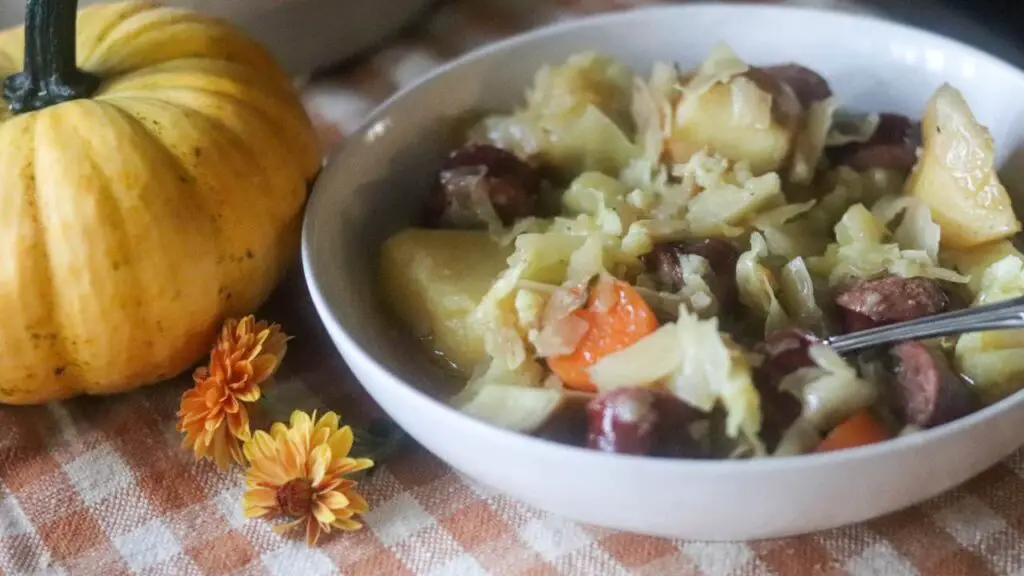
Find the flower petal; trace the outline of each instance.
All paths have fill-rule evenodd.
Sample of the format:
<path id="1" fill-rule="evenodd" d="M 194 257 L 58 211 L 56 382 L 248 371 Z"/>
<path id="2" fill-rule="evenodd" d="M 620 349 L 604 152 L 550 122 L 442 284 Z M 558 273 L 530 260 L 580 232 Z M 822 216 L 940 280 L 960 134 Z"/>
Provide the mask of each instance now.
<path id="1" fill-rule="evenodd" d="M 231 457 L 234 462 L 240 465 L 245 465 L 245 460 L 243 450 L 240 442 L 233 438 L 229 440 L 228 448 L 229 447 Z"/>
<path id="2" fill-rule="evenodd" d="M 318 521 L 324 524 L 329 524 L 335 520 L 335 515 L 332 510 L 321 502 L 315 502 L 312 507 L 312 514 Z"/>
<path id="3" fill-rule="evenodd" d="M 235 391 L 235 395 L 238 400 L 248 403 L 253 403 L 260 400 L 262 393 L 261 389 L 258 384 L 266 378 L 262 378 L 249 381 L 246 387 Z"/>
<path id="4" fill-rule="evenodd" d="M 299 455 L 299 451 L 305 449 L 296 444 L 294 430 L 289 430 L 287 435 L 277 437 L 276 442 L 276 452 L 278 460 L 285 474 L 289 477 L 293 478 L 303 476 L 305 471 L 304 466 L 305 458 L 305 454 Z"/>
<path id="5" fill-rule="evenodd" d="M 340 460 L 335 460 L 327 473 L 334 476 L 351 474 L 363 470 L 368 469 L 374 466 L 374 462 L 370 459 L 362 458 L 356 459 L 347 458 Z"/>
<path id="6" fill-rule="evenodd" d="M 288 431 L 288 427 L 285 423 L 277 422 L 271 426 L 270 433 L 274 439 L 276 439 L 282 436 L 286 436 Z"/>
<path id="7" fill-rule="evenodd" d="M 243 503 L 243 515 L 248 518 L 258 518 L 266 515 L 271 512 L 272 509 L 265 507 L 248 504 Z"/>
<path id="8" fill-rule="evenodd" d="M 243 505 L 250 505 L 259 506 L 267 508 L 278 506 L 277 493 L 275 489 L 261 487 L 250 490 L 243 495 Z"/>
<path id="9" fill-rule="evenodd" d="M 316 428 L 320 429 L 324 428 L 329 430 L 332 435 L 338 429 L 340 422 L 340 418 L 336 412 L 328 411 L 317 421 Z"/>
<path id="10" fill-rule="evenodd" d="M 346 426 L 333 433 L 328 441 L 332 454 L 335 459 L 343 459 L 348 457 L 354 441 L 354 436 L 350 426 Z"/>
<path id="11" fill-rule="evenodd" d="M 323 482 L 325 474 L 330 464 L 331 458 L 331 454 L 330 447 L 324 443 L 315 447 L 310 455 L 307 476 L 310 480 L 313 486 L 318 486 Z"/>
<path id="12" fill-rule="evenodd" d="M 299 430 L 308 437 L 312 430 L 312 422 L 310 416 L 301 410 L 294 410 L 290 419 L 290 427 L 294 430 Z"/>
<path id="13" fill-rule="evenodd" d="M 282 534 L 287 532 L 301 525 L 306 519 L 305 518 L 301 518 L 296 520 L 282 524 L 273 525 L 272 529 L 275 533 Z"/>
<path id="14" fill-rule="evenodd" d="M 254 384 L 260 383 L 272 376 L 279 366 L 279 361 L 273 354 L 263 354 L 253 359 L 250 364 L 251 368 L 251 379 Z"/>
<path id="15" fill-rule="evenodd" d="M 225 471 L 228 469 L 231 463 L 237 461 L 232 446 L 236 449 L 240 457 L 241 451 L 238 440 L 228 434 L 226 427 L 219 427 L 215 433 L 211 445 L 213 452 L 213 460 L 220 470 Z"/>
<path id="16" fill-rule="evenodd" d="M 337 511 L 348 507 L 351 501 L 343 494 L 337 491 L 323 492 L 317 499 L 333 511 Z"/>
<path id="17" fill-rule="evenodd" d="M 369 511 L 369 506 L 366 500 L 358 493 L 352 490 L 345 490 L 343 493 L 350 501 L 348 509 L 359 514 L 364 514 Z"/>
<path id="18" fill-rule="evenodd" d="M 331 434 L 330 429 L 325 427 L 318 427 L 314 429 L 310 442 L 310 446 L 313 447 L 320 445 L 326 445 Z"/>
<path id="19" fill-rule="evenodd" d="M 272 458 L 275 453 L 275 446 L 271 437 L 265 432 L 258 429 L 244 445 L 244 453 L 247 460 L 252 461 L 257 459 Z"/>
<path id="20" fill-rule="evenodd" d="M 307 520 L 306 535 L 307 545 L 311 547 L 315 546 L 319 538 L 321 529 L 319 524 L 313 516 L 310 516 Z"/>
<path id="21" fill-rule="evenodd" d="M 347 531 L 353 531 L 361 529 L 363 525 L 359 522 L 351 519 L 345 518 L 338 518 L 331 524 L 335 527 Z"/>
<path id="22" fill-rule="evenodd" d="M 228 414 L 227 421 L 228 428 L 231 434 L 243 442 L 249 440 L 251 433 L 249 425 L 249 418 L 247 409 L 243 405 L 239 404 L 239 410 L 234 414 Z"/>

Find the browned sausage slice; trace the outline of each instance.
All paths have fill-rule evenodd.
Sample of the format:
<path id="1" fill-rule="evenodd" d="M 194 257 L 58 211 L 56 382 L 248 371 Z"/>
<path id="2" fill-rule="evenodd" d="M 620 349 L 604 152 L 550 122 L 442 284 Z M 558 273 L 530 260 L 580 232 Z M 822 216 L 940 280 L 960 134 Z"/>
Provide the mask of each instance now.
<path id="1" fill-rule="evenodd" d="M 832 91 L 827 81 L 822 76 L 810 69 L 796 64 L 777 65 L 760 69 L 776 79 L 789 85 L 795 93 L 802 106 L 806 109 L 815 101 L 823 100 L 832 96 Z"/>
<path id="2" fill-rule="evenodd" d="M 937 426 L 960 418 L 973 412 L 977 406 L 975 397 L 964 381 L 954 373 L 945 357 L 918 342 L 907 342 L 894 346 L 891 353 L 895 361 L 895 370 L 900 407 L 904 423 L 926 428 Z"/>
<path id="3" fill-rule="evenodd" d="M 902 278 L 895 275 L 876 279 L 862 280 L 842 292 L 836 299 L 837 306 L 842 310 L 844 328 L 846 332 L 853 332 L 914 319 L 939 313 L 945 310 L 949 304 L 949 298 L 935 280 L 923 277 Z"/>
<path id="4" fill-rule="evenodd" d="M 802 102 L 801 96 L 794 87 L 777 76 L 770 73 L 768 69 L 752 67 L 742 75 L 755 83 L 759 89 L 771 96 L 772 100 L 771 108 L 773 119 L 781 126 L 794 129 L 802 117 L 806 104 Z"/>
<path id="5" fill-rule="evenodd" d="M 700 412 L 686 404 L 670 393 L 642 388 L 627 388 L 609 392 L 591 401 L 587 406 L 588 428 L 588 446 L 601 451 L 625 454 L 677 457 L 700 457 L 700 448 L 689 432 L 689 425 L 701 417 Z"/>
<path id="6" fill-rule="evenodd" d="M 756 370 L 754 380 L 760 395 L 762 414 L 762 426 L 761 437 L 768 450 L 774 450 L 786 429 L 798 418 L 802 409 L 801 402 L 793 395 L 780 389 L 780 384 L 786 376 L 802 368 L 815 365 L 809 355 L 809 348 L 821 340 L 808 330 L 796 328 L 786 328 L 769 334 L 759 349 L 765 356 L 764 363 Z"/>
<path id="7" fill-rule="evenodd" d="M 826 149 L 826 156 L 833 165 L 842 165 L 861 171 L 876 168 L 905 172 L 913 167 L 917 159 L 917 150 L 921 143 L 920 125 L 901 115 L 886 113 L 879 116 L 879 125 L 875 133 L 867 142 L 851 143 Z"/>
<path id="8" fill-rule="evenodd" d="M 809 354 L 809 350 L 812 345 L 820 341 L 814 334 L 807 330 L 796 328 L 787 328 L 770 333 L 766 338 L 763 347 L 763 351 L 765 355 L 765 365 L 776 378 L 780 379 L 800 368 L 814 366 Z"/>
<path id="9" fill-rule="evenodd" d="M 682 266 L 679 258 L 686 254 L 701 256 L 707 260 L 713 276 L 705 279 L 723 308 L 730 309 L 737 299 L 737 289 L 735 277 L 735 270 L 740 253 L 737 247 L 726 240 L 712 238 L 703 240 L 656 244 L 651 252 L 645 255 L 642 259 L 648 272 L 654 276 L 663 291 L 678 292 L 684 287 Z"/>
<path id="10" fill-rule="evenodd" d="M 512 153 L 490 145 L 470 145 L 453 152 L 442 166 L 433 190 L 426 203 L 425 210 L 428 225 L 449 228 L 482 228 L 487 226 L 487 222 L 478 216 L 472 208 L 477 204 L 476 195 L 488 199 L 503 224 L 510 225 L 518 219 L 534 214 L 541 181 L 538 170 Z"/>

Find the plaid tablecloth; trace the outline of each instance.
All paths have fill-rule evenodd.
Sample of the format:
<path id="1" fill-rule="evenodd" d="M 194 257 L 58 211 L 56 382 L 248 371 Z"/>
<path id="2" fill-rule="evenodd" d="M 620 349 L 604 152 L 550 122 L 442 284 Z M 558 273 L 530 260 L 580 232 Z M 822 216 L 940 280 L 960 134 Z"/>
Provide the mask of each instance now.
<path id="1" fill-rule="evenodd" d="M 174 425 L 179 398 L 189 384 L 184 380 L 113 398 L 91 398 L 34 408 L 0 407 L 0 574 L 103 574 L 272 574 L 309 576 L 338 573 L 352 575 L 432 574 L 437 575 L 515 574 L 611 575 L 615 574 L 704 575 L 946 574 L 1024 576 L 1024 457 L 1020 452 L 956 491 L 912 509 L 857 526 L 781 541 L 712 544 L 648 538 L 580 525 L 533 509 L 469 482 L 418 447 L 409 447 L 380 468 L 362 487 L 372 507 L 365 531 L 331 535 L 312 551 L 301 541 L 280 537 L 263 521 L 246 521 L 241 513 L 242 474 L 221 474 L 210 463 L 195 464 L 180 444 Z M 305 89 L 305 98 L 326 143 L 337 143 L 379 101 L 444 60 L 474 46 L 530 26 L 583 13 L 645 4 L 640 0 L 563 0 L 502 2 L 503 10 L 485 0 L 464 0 L 439 12 L 425 29 L 390 46 L 368 63 L 314 79 Z M 270 398 L 284 408 L 331 408 L 358 422 L 374 410 L 332 348 L 317 321 L 297 270 L 260 314 L 296 336 Z"/>

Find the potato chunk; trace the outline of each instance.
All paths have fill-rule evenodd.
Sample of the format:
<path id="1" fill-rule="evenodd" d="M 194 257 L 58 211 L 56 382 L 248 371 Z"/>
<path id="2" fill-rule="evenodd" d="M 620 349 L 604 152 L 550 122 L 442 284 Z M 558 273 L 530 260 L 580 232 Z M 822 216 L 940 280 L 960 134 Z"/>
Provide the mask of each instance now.
<path id="1" fill-rule="evenodd" d="M 482 333 L 470 319 L 470 315 L 505 266 L 512 247 L 502 247 L 483 232 L 450 230 L 408 229 L 392 237 L 384 244 L 381 254 L 381 280 L 386 300 L 400 319 L 407 323 L 418 337 L 430 338 L 432 347 L 467 376 L 485 356 Z"/>
<path id="2" fill-rule="evenodd" d="M 931 208 L 934 219 L 942 229 L 942 243 L 945 248 L 963 249 L 1010 237 L 1022 228 L 1014 213 L 1009 195 L 998 178 L 994 164 L 994 142 L 988 130 L 977 122 L 960 92 L 947 84 L 939 88 L 927 106 L 922 123 L 923 146 L 918 161 L 906 186 L 906 194 L 920 198 Z"/>
<path id="3" fill-rule="evenodd" d="M 563 390 L 543 387 L 527 387 L 498 384 L 488 384 L 473 392 L 470 397 L 457 404 L 460 411 L 496 426 L 519 432 L 534 432 L 550 420 L 552 416 L 561 409 L 565 401 L 565 394 Z"/>
<path id="4" fill-rule="evenodd" d="M 684 163 L 696 152 L 705 149 L 734 161 L 747 161 L 755 175 L 778 170 L 788 162 L 802 118 L 803 111 L 792 89 L 758 69 L 751 69 L 725 83 L 717 84 L 696 97 L 697 102 L 687 102 L 685 96 L 678 106 L 668 147 L 672 159 L 678 163 Z"/>

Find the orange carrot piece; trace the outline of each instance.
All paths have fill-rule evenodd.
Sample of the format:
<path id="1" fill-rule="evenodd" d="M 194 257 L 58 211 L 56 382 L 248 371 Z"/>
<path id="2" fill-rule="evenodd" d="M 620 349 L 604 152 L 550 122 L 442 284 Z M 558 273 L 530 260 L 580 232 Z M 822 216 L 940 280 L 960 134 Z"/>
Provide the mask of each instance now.
<path id="1" fill-rule="evenodd" d="M 593 393 L 597 389 L 590 380 L 588 369 L 602 358 L 629 346 L 656 330 L 658 323 L 654 313 L 635 289 L 626 282 L 619 280 L 602 280 L 601 283 L 610 282 L 611 286 L 598 285 L 591 292 L 586 306 L 572 313 L 588 323 L 589 328 L 573 353 L 548 358 L 547 363 L 556 376 L 561 379 L 567 388 Z M 609 290 L 614 298 L 609 298 L 611 305 L 605 310 L 597 310 L 598 296 Z"/>
<path id="2" fill-rule="evenodd" d="M 866 410 L 862 410 L 836 427 L 820 442 L 815 451 L 820 452 L 826 452 L 863 446 L 884 441 L 890 437 L 884 426 Z"/>

